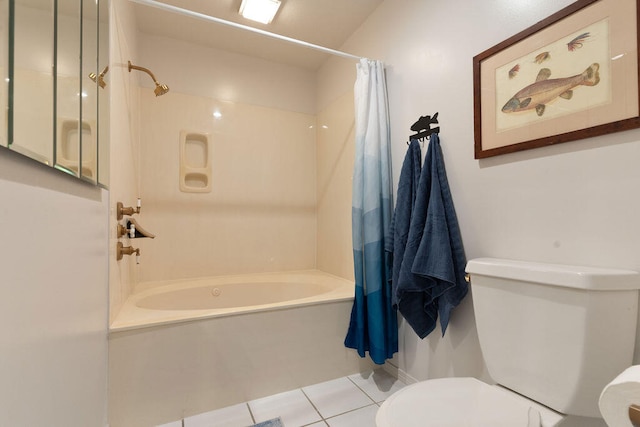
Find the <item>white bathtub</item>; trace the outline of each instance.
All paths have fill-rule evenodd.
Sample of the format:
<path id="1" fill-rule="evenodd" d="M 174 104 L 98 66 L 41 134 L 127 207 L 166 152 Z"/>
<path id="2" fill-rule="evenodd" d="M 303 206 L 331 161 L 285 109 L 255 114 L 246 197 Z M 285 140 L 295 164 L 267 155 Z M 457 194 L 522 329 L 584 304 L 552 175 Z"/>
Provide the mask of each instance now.
<path id="1" fill-rule="evenodd" d="M 109 363 L 109 377 L 110 426 L 115 427 L 156 425 L 180 419 L 187 416 L 371 369 L 371 363 L 343 345 L 349 321 L 354 292 L 353 283 L 318 271 L 258 274 L 142 284 L 125 304 L 110 328 Z"/>
<path id="2" fill-rule="evenodd" d="M 126 301 L 110 328 L 111 332 L 214 317 L 237 315 L 245 313 L 340 301 L 353 300 L 354 292 L 353 282 L 315 270 L 310 271 L 239 275 L 142 283 L 136 288 L 136 292 Z"/>

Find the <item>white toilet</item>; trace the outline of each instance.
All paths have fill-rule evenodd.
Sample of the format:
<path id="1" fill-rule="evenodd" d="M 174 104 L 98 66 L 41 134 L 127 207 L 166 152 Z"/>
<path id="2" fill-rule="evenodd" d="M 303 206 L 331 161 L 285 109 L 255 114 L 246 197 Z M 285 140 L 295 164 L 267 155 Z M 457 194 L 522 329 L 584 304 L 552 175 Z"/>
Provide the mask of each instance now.
<path id="1" fill-rule="evenodd" d="M 471 276 L 473 303 L 480 345 L 489 373 L 498 384 L 490 385 L 473 378 L 447 378 L 424 381 L 405 387 L 384 402 L 376 415 L 377 427 L 587 427 L 606 426 L 599 413 L 598 398 L 604 386 L 632 363 L 636 330 L 640 273 L 633 271 L 556 265 L 483 258 L 469 261 L 466 270 Z"/>

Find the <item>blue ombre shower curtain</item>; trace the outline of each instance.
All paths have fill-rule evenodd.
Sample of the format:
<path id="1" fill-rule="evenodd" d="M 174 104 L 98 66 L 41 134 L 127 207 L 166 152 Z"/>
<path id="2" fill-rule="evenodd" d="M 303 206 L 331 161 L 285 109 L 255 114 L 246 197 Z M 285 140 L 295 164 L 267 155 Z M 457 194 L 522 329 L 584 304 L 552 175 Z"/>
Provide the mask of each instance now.
<path id="1" fill-rule="evenodd" d="M 356 349 L 362 358 L 367 350 L 371 359 L 377 364 L 382 364 L 398 350 L 397 317 L 391 302 L 391 267 L 386 260 L 384 239 L 391 223 L 392 207 L 390 141 L 387 96 L 383 62 L 361 59 L 357 66 L 357 77 L 354 89 L 355 107 L 355 136 L 356 150 L 353 179 L 352 222 L 352 233 L 355 279 L 355 298 L 349 327 L 344 346 Z"/>

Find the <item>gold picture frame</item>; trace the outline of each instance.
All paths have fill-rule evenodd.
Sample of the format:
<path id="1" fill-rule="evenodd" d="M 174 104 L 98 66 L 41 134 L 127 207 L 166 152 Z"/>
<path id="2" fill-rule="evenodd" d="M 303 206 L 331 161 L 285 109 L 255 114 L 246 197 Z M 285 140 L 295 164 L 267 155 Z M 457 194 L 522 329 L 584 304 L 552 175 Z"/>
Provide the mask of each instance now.
<path id="1" fill-rule="evenodd" d="M 640 0 L 580 0 L 473 58 L 475 158 L 479 159 L 534 148 L 640 127 L 639 64 L 638 15 Z"/>

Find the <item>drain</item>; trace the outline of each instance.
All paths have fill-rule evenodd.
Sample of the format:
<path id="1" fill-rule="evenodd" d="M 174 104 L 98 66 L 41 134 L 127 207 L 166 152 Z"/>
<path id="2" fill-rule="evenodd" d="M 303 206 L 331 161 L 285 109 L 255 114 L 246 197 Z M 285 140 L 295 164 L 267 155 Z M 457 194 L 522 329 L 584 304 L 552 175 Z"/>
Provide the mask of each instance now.
<path id="1" fill-rule="evenodd" d="M 217 297 L 221 295 L 222 291 L 218 288 L 213 288 L 211 292 L 211 294 L 215 297 Z"/>

